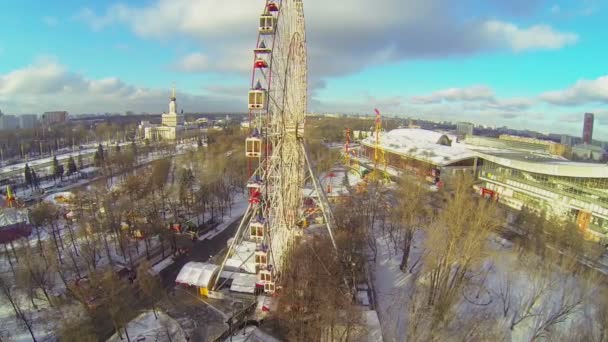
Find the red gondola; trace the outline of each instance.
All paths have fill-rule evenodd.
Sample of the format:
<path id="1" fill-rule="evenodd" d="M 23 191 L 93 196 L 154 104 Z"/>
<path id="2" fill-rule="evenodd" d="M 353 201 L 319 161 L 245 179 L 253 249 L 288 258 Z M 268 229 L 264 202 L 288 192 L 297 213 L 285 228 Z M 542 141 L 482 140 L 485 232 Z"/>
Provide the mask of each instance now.
<path id="1" fill-rule="evenodd" d="M 267 68 L 268 66 L 268 65 L 266 61 L 262 59 L 259 59 L 255 61 L 254 66 L 256 68 Z"/>
<path id="2" fill-rule="evenodd" d="M 267 8 L 269 12 L 275 12 L 279 11 L 279 9 L 276 3 L 272 2 L 270 2 L 269 4 L 268 2 Z"/>
<path id="3" fill-rule="evenodd" d="M 254 204 L 256 204 L 260 203 L 261 192 L 258 190 L 260 189 L 256 189 L 250 194 L 249 203 Z"/>

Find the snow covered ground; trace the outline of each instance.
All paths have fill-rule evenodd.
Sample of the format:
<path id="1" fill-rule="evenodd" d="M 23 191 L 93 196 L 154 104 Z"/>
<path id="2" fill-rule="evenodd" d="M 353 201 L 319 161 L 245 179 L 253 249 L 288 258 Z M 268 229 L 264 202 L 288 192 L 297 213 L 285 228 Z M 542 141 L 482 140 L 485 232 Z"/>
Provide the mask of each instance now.
<path id="1" fill-rule="evenodd" d="M 164 259 L 160 262 L 156 264 L 151 267 L 151 273 L 155 275 L 159 274 L 160 272 L 169 266 L 174 263 L 174 258 L 171 256 Z"/>
<path id="2" fill-rule="evenodd" d="M 127 324 L 126 329 L 131 341 L 136 341 L 179 342 L 186 341 L 186 336 L 183 330 L 178 323 L 178 322 L 161 311 L 156 312 L 157 318 L 152 311 L 146 311 Z M 127 340 L 122 331 L 122 340 L 117 332 L 106 342 L 122 342 Z"/>
<path id="3" fill-rule="evenodd" d="M 269 335 L 258 328 L 254 326 L 248 326 L 243 329 L 239 331 L 234 333 L 233 336 L 228 338 L 223 341 L 227 342 L 229 341 L 236 342 L 279 342 L 281 341 Z"/>
<path id="4" fill-rule="evenodd" d="M 509 341 L 528 341 L 547 318 L 556 313 L 561 304 L 580 295 L 581 302 L 564 321 L 551 327 L 550 331 L 562 333 L 570 327 L 595 318 L 594 308 L 590 307 L 592 296 L 601 285 L 585 283 L 579 276 L 564 271 L 553 265 L 555 259 L 542 262 L 535 255 L 526 257 L 533 266 L 522 266 L 522 260 L 512 244 L 498 236 L 493 236 L 488 242 L 489 253 L 485 260 L 474 272 L 474 281 L 464 289 L 462 298 L 455 308 L 457 319 L 463 322 L 480 320 L 478 325 L 493 321 L 492 329 L 496 329 Z M 387 237 L 377 232 L 376 240 L 378 249 L 377 263 L 369 262 L 372 269 L 378 310 L 384 341 L 390 342 L 403 340 L 408 328 L 408 316 L 411 305 L 414 288 L 425 283 L 420 261 L 411 272 L 402 272 L 399 268 L 402 254 Z M 408 267 L 412 267 L 424 253 L 424 241 L 423 234 L 417 233 L 414 238 L 414 244 L 410 254 Z M 525 304 L 530 303 L 540 286 L 546 286 L 545 291 L 540 294 L 535 303 L 523 312 Z M 511 329 L 509 324 L 525 315 L 530 315 Z M 550 267 L 538 265 L 548 263 Z"/>
<path id="5" fill-rule="evenodd" d="M 200 236 L 197 240 L 201 241 L 206 239 L 211 240 L 216 236 L 221 233 L 244 214 L 249 204 L 248 201 L 248 197 L 245 195 L 238 195 L 235 199 L 234 204 L 231 211 L 224 217 L 223 222 L 214 229 Z"/>
<path id="6" fill-rule="evenodd" d="M 31 324 L 34 335 L 38 341 L 42 341 L 53 340 L 55 326 L 60 323 L 61 319 L 67 315 L 77 315 L 82 314 L 83 307 L 77 305 L 71 305 L 64 307 L 60 310 L 49 306 L 46 302 L 39 300 L 35 300 L 36 307 L 32 306 L 30 301 L 22 294 L 17 297 L 21 307 Z M 21 320 L 17 320 L 12 307 L 8 302 L 4 302 L 2 297 L 0 297 L 0 340 L 14 342 L 27 342 L 32 341 L 32 337 L 23 324 Z"/>
<path id="7" fill-rule="evenodd" d="M 49 307 L 47 301 L 35 300 L 37 307 L 33 307 L 28 299 L 20 292 L 19 297 L 20 306 L 26 311 L 26 315 L 31 318 L 35 336 L 40 341 L 51 337 L 54 329 L 64 316 L 62 312 Z M 17 320 L 10 304 L 4 301 L 0 294 L 0 341 L 32 341 L 31 337 L 27 330 Z M 124 255 L 117 244 L 110 238 L 108 242 L 110 257 L 116 264 L 130 265 L 132 259 L 135 265 L 147 256 L 145 242 L 141 240 L 131 240 Z M 151 262 L 160 261 L 152 267 L 152 273 L 157 273 L 173 263 L 173 258 L 169 257 L 161 260 L 160 243 L 158 237 L 153 237 L 148 244 Z M 72 262 L 68 254 L 75 248 L 72 244 L 70 233 L 65 220 L 59 219 L 56 223 L 59 238 L 63 241 L 65 247 L 62 251 L 62 258 L 64 262 Z M 64 189 L 81 186 L 93 180 L 89 179 L 67 184 L 62 184 L 62 187 L 54 187 L 51 191 L 62 191 L 55 193 L 47 193 L 45 200 L 61 205 L 57 200 L 57 196 L 69 197 L 70 193 Z M 13 244 L 17 250 L 27 244 L 35 246 L 38 235 L 35 230 L 28 239 L 17 240 Z M 97 267 L 103 267 L 110 264 L 106 251 L 100 247 L 96 262 Z M 0 273 L 11 274 L 10 265 L 5 254 L 0 253 Z M 63 284 L 57 277 L 53 282 L 51 294 L 60 294 L 66 291 Z M 74 240 L 77 246 L 81 246 L 84 238 L 78 232 L 78 222 L 74 222 Z M 52 235 L 50 227 L 42 227 L 39 232 L 41 240 L 48 240 Z M 84 258 L 76 258 L 76 263 L 81 271 L 87 269 Z M 242 211 L 237 203 L 228 218 L 238 218 L 238 212 Z M 165 156 L 159 154 L 152 154 L 147 158 L 143 158 L 143 162 L 149 162 Z M 118 186 L 122 180 L 117 176 L 111 179 L 108 183 Z M 169 254 L 169 243 L 165 243 L 165 255 Z M 67 275 L 68 279 L 76 278 L 76 273 Z M 55 183 L 51 181 L 44 184 L 49 187 Z M 178 153 L 185 153 L 185 147 L 180 149 Z M 183 337 L 172 341 L 184 341 Z M 223 225 L 219 229 L 226 229 Z"/>
<path id="8" fill-rule="evenodd" d="M 401 337 L 405 336 L 407 307 L 409 301 L 410 291 L 410 285 L 413 280 L 412 274 L 408 273 L 403 273 L 399 268 L 403 253 L 398 251 L 395 253 L 394 246 L 390 240 L 388 235 L 382 235 L 378 233 L 376 239 L 378 252 L 376 264 L 370 264 L 373 271 L 373 277 L 377 303 L 377 310 L 385 342 L 396 341 Z M 411 260 L 415 260 L 421 254 L 419 244 L 415 243 L 410 256 Z"/>

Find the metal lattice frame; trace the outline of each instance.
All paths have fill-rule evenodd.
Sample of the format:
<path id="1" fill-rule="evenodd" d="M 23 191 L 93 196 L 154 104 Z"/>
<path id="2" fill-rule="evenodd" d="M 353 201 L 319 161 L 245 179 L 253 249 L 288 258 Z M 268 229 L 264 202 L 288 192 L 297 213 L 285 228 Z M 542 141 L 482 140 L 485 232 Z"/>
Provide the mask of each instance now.
<path id="1" fill-rule="evenodd" d="M 270 228 L 267 238 L 272 262 L 276 272 L 280 272 L 285 260 L 285 254 L 290 248 L 297 233 L 296 225 L 299 218 L 302 201 L 301 191 L 304 181 L 305 160 L 300 146 L 304 131 L 304 122 L 307 105 L 307 61 L 305 41 L 304 18 L 302 2 L 297 0 L 282 0 L 279 4 L 279 10 L 270 70 L 271 80 L 269 87 L 269 97 L 267 135 L 267 145 L 269 150 L 265 161 L 267 202 L 265 210 Z"/>
<path id="2" fill-rule="evenodd" d="M 302 147 L 302 139 L 304 132 L 304 122 L 307 105 L 307 58 L 303 6 L 301 0 L 267 0 L 260 21 L 260 27 L 268 25 L 272 29 L 260 30 L 254 54 L 254 64 L 251 83 L 252 91 L 264 91 L 263 105 L 252 107 L 250 94 L 250 131 L 262 141 L 261 152 L 248 155 L 250 175 L 258 180 L 259 188 L 250 189 L 250 204 L 217 276 L 215 287 L 226 262 L 235 247 L 243 240 L 247 240 L 252 225 L 263 222 L 265 227 L 263 237 L 256 240 L 259 250 L 267 252 L 269 268 L 262 267 L 256 270 L 259 276 L 260 271 L 272 271 L 272 281 L 263 281 L 264 285 L 270 283 L 273 287 L 266 292 L 274 292 L 274 283 L 285 263 L 288 254 L 298 234 L 297 223 L 300 218 L 302 202 L 301 188 L 304 186 L 305 158 Z"/>

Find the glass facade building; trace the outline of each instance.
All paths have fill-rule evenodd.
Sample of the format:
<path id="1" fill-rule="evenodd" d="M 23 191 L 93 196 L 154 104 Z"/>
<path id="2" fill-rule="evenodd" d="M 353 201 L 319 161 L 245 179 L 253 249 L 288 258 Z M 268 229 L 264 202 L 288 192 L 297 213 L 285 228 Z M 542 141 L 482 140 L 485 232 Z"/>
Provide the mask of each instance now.
<path id="1" fill-rule="evenodd" d="M 529 171 L 495 163 L 487 160 L 483 160 L 479 170 L 479 179 L 483 181 L 484 187 L 498 194 L 498 200 L 512 207 L 519 209 L 524 206 L 537 210 L 541 210 L 554 215 L 565 215 L 580 223 L 582 217 L 589 216 L 588 222 L 581 228 L 588 229 L 593 233 L 605 236 L 608 231 L 608 177 L 586 177 L 564 176 Z"/>

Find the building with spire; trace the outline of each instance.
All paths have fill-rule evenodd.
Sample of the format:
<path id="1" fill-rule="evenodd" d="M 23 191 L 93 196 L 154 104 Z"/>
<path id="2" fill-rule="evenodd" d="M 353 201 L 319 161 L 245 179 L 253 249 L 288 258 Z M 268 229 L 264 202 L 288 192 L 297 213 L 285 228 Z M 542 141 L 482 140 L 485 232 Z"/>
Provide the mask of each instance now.
<path id="1" fill-rule="evenodd" d="M 173 87 L 170 99 L 168 112 L 162 114 L 161 125 L 154 125 L 147 122 L 141 122 L 140 127 L 144 132 L 145 139 L 154 140 L 177 140 L 184 131 L 184 117 L 183 112 L 178 114 L 177 102 L 175 90 L 175 87 Z"/>

